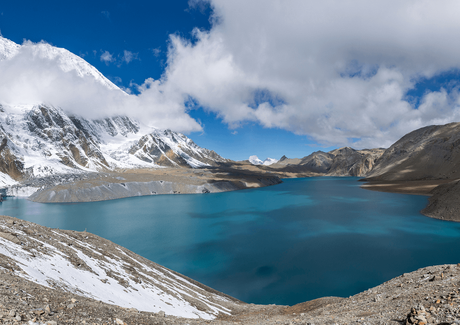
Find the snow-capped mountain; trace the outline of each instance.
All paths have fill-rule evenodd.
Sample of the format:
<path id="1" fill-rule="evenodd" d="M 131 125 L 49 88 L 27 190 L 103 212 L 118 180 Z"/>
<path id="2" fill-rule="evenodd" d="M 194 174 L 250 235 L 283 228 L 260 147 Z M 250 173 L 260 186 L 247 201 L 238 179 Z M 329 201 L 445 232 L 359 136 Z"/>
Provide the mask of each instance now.
<path id="1" fill-rule="evenodd" d="M 273 164 L 277 162 L 279 161 L 276 159 L 271 158 L 267 158 L 263 161 L 259 159 L 256 155 L 254 155 L 249 157 L 249 162 L 254 165 L 263 165 L 268 166 Z"/>
<path id="2" fill-rule="evenodd" d="M 172 167 L 201 167 L 213 165 L 226 160 L 214 152 L 201 148 L 184 135 L 173 131 L 149 128 L 126 116 L 109 116 L 105 118 L 92 120 L 73 114 L 68 114 L 65 107 L 56 107 L 51 104 L 21 105 L 10 103 L 2 105 L 2 98 L 0 98 L 0 173 L 0 185 L 11 185 L 17 180 L 53 174 L 81 171 L 99 171 L 130 168 L 167 166 Z M 95 68 L 83 59 L 64 49 L 55 47 L 45 43 L 35 43 L 25 42 L 22 46 L 0 36 L 0 61 L 12 60 L 23 51 L 32 51 L 33 55 L 27 58 L 37 57 L 47 59 L 65 72 L 75 71 L 78 76 L 94 80 L 111 90 L 118 91 L 127 96 L 127 94 L 106 78 Z"/>
<path id="3" fill-rule="evenodd" d="M 17 113 L 19 107 L 0 106 L 0 171 L 18 180 L 30 177 L 45 176 L 52 174 L 80 171 L 104 171 L 122 168 L 157 167 L 161 166 L 176 167 L 201 167 L 213 165 L 226 160 L 214 152 L 198 146 L 185 135 L 168 130 L 164 131 L 156 129 L 149 130 L 133 120 L 125 116 L 119 116 L 96 120 L 90 120 L 75 116 L 69 116 L 62 109 L 47 105 L 38 105 L 30 107 L 22 107 L 22 113 Z"/>
<path id="4" fill-rule="evenodd" d="M 83 59 L 80 57 L 63 48 L 59 48 L 43 42 L 41 43 L 26 43 L 23 45 L 19 45 L 10 40 L 0 36 L 0 61 L 5 60 L 9 60 L 18 54 L 21 50 L 26 48 L 31 50 L 36 57 L 49 59 L 52 60 L 57 60 L 60 68 L 65 72 L 74 71 L 76 72 L 78 76 L 83 77 L 88 76 L 110 89 L 124 92 L 104 76 L 95 68 Z"/>
<path id="5" fill-rule="evenodd" d="M 0 36 L 0 60 L 10 59 L 12 57 L 17 54 L 21 46 L 17 44 L 12 41 L 7 39 Z"/>

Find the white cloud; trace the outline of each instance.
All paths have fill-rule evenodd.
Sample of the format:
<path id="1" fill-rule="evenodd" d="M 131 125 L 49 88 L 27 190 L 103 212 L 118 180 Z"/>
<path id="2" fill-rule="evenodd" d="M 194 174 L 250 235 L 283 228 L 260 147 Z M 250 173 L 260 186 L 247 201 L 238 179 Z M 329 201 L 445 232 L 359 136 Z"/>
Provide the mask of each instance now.
<path id="1" fill-rule="evenodd" d="M 341 145 L 349 144 L 361 138 L 354 146 L 387 146 L 407 132 L 428 124 L 449 122 L 459 118 L 458 92 L 447 93 L 443 91 L 426 94 L 421 107 L 416 109 L 403 99 L 405 95 L 422 76 L 429 78 L 442 72 L 460 68 L 460 43 L 454 42 L 456 30 L 460 30 L 460 2 L 453 0 L 384 0 L 371 1 L 363 0 L 346 1 L 336 0 L 316 1 L 294 0 L 287 1 L 275 0 L 211 0 L 216 22 L 210 32 L 194 31 L 197 41 L 192 43 L 178 36 L 171 36 L 168 65 L 164 78 L 166 87 L 174 92 L 190 95 L 209 110 L 219 115 L 233 128 L 245 121 L 256 121 L 267 127 L 278 127 L 300 134 L 307 134 L 319 141 Z M 261 91 L 265 98 L 258 98 Z"/>
<path id="2" fill-rule="evenodd" d="M 114 62 L 115 60 L 115 59 L 112 54 L 107 51 L 104 51 L 100 57 L 100 59 L 101 61 L 106 63 L 107 64 L 111 63 L 109 62 Z"/>
<path id="3" fill-rule="evenodd" d="M 171 94 L 160 82 L 149 79 L 138 90 L 142 93 L 138 95 L 129 95 L 118 89 L 110 89 L 104 84 L 103 79 L 98 79 L 91 75 L 85 67 L 87 63 L 67 51 L 55 48 L 43 43 L 25 42 L 14 56 L 8 59 L 0 61 L 0 103 L 8 105 L 34 105 L 44 103 L 48 103 L 62 108 L 68 112 L 88 118 L 101 118 L 116 115 L 127 115 L 135 118 L 148 125 L 160 128 L 168 128 L 182 132 L 201 131 L 201 126 L 185 112 L 185 108 L 181 105 L 180 94 Z M 68 65 L 62 69 L 62 60 L 71 64 L 70 70 Z M 83 76 L 78 74 L 77 70 L 84 71 Z"/>
<path id="4" fill-rule="evenodd" d="M 159 48 L 156 48 L 152 49 L 152 52 L 155 57 L 158 57 L 161 53 L 161 49 Z"/>
<path id="5" fill-rule="evenodd" d="M 124 50 L 123 56 L 122 57 L 122 61 L 126 62 L 127 64 L 134 60 L 138 60 L 138 53 L 134 53 L 130 51 Z"/>
<path id="6" fill-rule="evenodd" d="M 201 130 L 201 125 L 186 114 L 188 109 L 184 104 L 190 97 L 234 128 L 248 121 L 255 122 L 267 127 L 285 129 L 295 133 L 308 135 L 322 143 L 360 147 L 387 146 L 409 131 L 422 126 L 460 120 L 460 95 L 457 87 L 425 93 L 417 110 L 404 99 L 407 92 L 422 78 L 430 78 L 444 72 L 460 68 L 460 42 L 455 42 L 456 31 L 460 30 L 460 3 L 456 0 L 326 0 L 322 1 L 304 0 L 208 0 L 214 11 L 212 30 L 208 31 L 195 30 L 193 43 L 177 35 L 170 35 L 167 66 L 161 80 L 148 79 L 143 85 L 138 86 L 139 95 L 120 95 L 71 72 L 64 74 L 49 60 L 35 58 L 30 62 L 27 47 L 8 64 L 0 63 L 0 98 L 28 101 L 37 100 L 48 101 L 71 111 L 92 116 L 126 112 L 162 127 L 170 127 L 179 131 Z M 129 50 L 116 57 L 106 50 L 101 57 L 101 61 L 111 63 L 121 61 L 128 63 L 136 58 Z M 191 5 L 199 8 L 200 0 L 192 0 Z"/>

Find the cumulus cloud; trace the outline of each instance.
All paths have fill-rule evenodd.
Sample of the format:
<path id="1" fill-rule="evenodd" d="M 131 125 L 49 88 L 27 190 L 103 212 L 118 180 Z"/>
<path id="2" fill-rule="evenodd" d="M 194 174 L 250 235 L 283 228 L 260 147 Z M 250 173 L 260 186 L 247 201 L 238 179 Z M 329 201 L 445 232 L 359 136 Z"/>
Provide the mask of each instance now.
<path id="1" fill-rule="evenodd" d="M 337 0 L 315 1 L 293 0 L 289 1 L 271 0 L 209 0 L 214 12 L 212 29 L 208 32 L 194 30 L 196 41 L 192 42 L 175 35 L 171 36 L 168 65 L 165 77 L 166 83 L 176 92 L 188 94 L 208 110 L 216 113 L 231 127 L 237 127 L 246 121 L 255 121 L 266 127 L 282 128 L 300 134 L 308 135 L 321 142 L 340 145 L 369 146 L 387 146 L 406 132 L 428 124 L 445 123 L 459 119 L 459 92 L 442 90 L 425 94 L 420 107 L 416 108 L 405 100 L 406 93 L 422 78 L 430 78 L 448 70 L 460 68 L 460 43 L 452 41 L 459 26 L 460 3 L 454 0 L 426 1 L 411 0 L 343 1 Z M 192 2 L 195 7 L 199 1 Z"/>
<path id="2" fill-rule="evenodd" d="M 326 0 L 322 1 L 302 0 L 191 0 L 190 5 L 197 8 L 210 6 L 213 11 L 211 31 L 193 30 L 193 42 L 175 34 L 170 36 L 167 65 L 161 80 L 147 79 L 143 85 L 135 85 L 140 95 L 131 95 L 118 91 L 113 91 L 88 77 L 81 77 L 70 71 L 66 73 L 56 67 L 52 59 L 44 59 L 27 52 L 27 46 L 8 64 L 0 63 L 0 98 L 28 101 L 48 101 L 71 111 L 91 116 L 127 112 L 161 127 L 170 127 L 179 131 L 201 130 L 201 125 L 186 114 L 193 107 L 185 104 L 189 99 L 218 116 L 234 130 L 246 122 L 255 122 L 269 128 L 280 128 L 311 137 L 320 143 L 336 145 L 352 145 L 356 147 L 386 147 L 409 131 L 430 124 L 439 124 L 460 120 L 460 93 L 457 86 L 425 92 L 418 107 L 406 100 L 408 91 L 414 88 L 418 81 L 460 68 L 460 43 L 455 41 L 456 31 L 460 29 L 460 3 L 456 0 Z M 106 50 L 101 57 L 102 62 L 111 63 L 120 61 L 120 57 L 127 63 L 135 59 L 135 55 L 127 50 L 121 56 L 115 56 Z"/>

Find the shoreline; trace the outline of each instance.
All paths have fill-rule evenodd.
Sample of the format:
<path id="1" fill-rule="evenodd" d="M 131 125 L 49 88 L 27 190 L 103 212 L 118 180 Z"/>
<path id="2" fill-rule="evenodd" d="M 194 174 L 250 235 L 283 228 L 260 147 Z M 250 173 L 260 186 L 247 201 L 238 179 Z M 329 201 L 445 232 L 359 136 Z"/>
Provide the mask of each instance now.
<path id="1" fill-rule="evenodd" d="M 415 195 L 432 196 L 431 192 L 440 185 L 452 182 L 452 180 L 425 180 L 403 181 L 368 181 L 364 179 L 359 181 L 365 182 L 360 187 L 365 189 L 374 191 L 394 193 Z"/>
<path id="2" fill-rule="evenodd" d="M 282 182 L 278 175 L 231 168 L 209 168 L 195 169 L 175 168 L 147 169 L 124 170 L 113 172 L 106 172 L 82 174 L 77 178 L 73 175 L 54 175 L 49 177 L 32 179 L 23 182 L 22 186 L 13 186 L 2 190 L 4 196 L 24 196 L 32 201 L 42 203 L 67 203 L 90 202 L 110 200 L 130 197 L 169 194 L 200 194 L 226 192 L 243 189 L 264 187 L 278 184 Z"/>
<path id="3" fill-rule="evenodd" d="M 49 228 L 24 220 L 2 216 L 0 220 L 0 243 L 7 248 L 0 262 L 0 323 L 27 322 L 31 324 L 128 324 L 200 325 L 209 324 L 233 325 L 238 324 L 331 324 L 365 323 L 370 324 L 401 324 L 410 319 L 411 310 L 415 308 L 427 319 L 432 319 L 435 324 L 442 323 L 460 315 L 460 311 L 456 306 L 460 301 L 457 290 L 460 279 L 460 264 L 428 266 L 393 278 L 379 285 L 346 298 L 334 297 L 324 297 L 300 303 L 292 306 L 248 304 L 201 284 L 174 271 L 167 269 L 101 237 L 85 232 Z M 146 288 L 153 288 L 158 285 L 161 290 L 154 293 L 147 292 L 146 298 L 158 306 L 149 311 L 144 309 L 144 300 L 127 299 L 127 306 L 121 307 L 119 303 L 112 302 L 102 293 L 116 290 L 127 297 L 136 296 Z M 45 259 L 50 268 L 43 279 L 37 281 L 34 263 Z M 181 308 L 175 310 L 171 304 L 181 304 L 187 300 L 186 307 L 196 310 L 183 317 Z M 182 295 L 186 300 L 167 300 L 171 303 L 162 303 L 165 295 Z M 72 288 L 73 282 L 86 288 L 76 292 Z M 60 276 L 68 279 L 64 286 L 60 281 Z M 78 274 L 80 278 L 70 278 Z M 46 277 L 54 281 L 47 282 Z M 455 310 L 451 308 L 455 302 Z"/>
<path id="4" fill-rule="evenodd" d="M 428 204 L 419 212 L 425 216 L 431 218 L 445 221 L 460 222 L 460 181 L 451 179 L 435 180 L 401 181 L 367 181 L 363 179 L 367 182 L 360 187 L 368 190 L 401 194 L 420 195 L 428 197 Z"/>

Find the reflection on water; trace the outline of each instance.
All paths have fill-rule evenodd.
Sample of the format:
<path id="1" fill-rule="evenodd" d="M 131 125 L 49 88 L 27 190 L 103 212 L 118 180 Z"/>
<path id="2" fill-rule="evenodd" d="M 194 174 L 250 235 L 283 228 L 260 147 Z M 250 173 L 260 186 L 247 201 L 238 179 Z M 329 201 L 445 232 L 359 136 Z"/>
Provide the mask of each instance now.
<path id="1" fill-rule="evenodd" d="M 460 247 L 460 224 L 431 219 L 418 214 L 428 201 L 426 197 L 374 192 L 360 189 L 356 178 L 327 178 L 290 179 L 277 186 L 226 193 L 199 195 L 169 195 L 131 198 L 111 201 L 73 204 L 40 204 L 21 199 L 8 198 L 0 207 L 2 214 L 10 215 L 51 227 L 92 232 L 126 247 L 143 256 L 244 301 L 258 303 L 293 304 L 323 296 L 348 296 L 381 283 L 393 277 L 428 265 L 460 262 L 460 251 L 454 248 Z"/>

